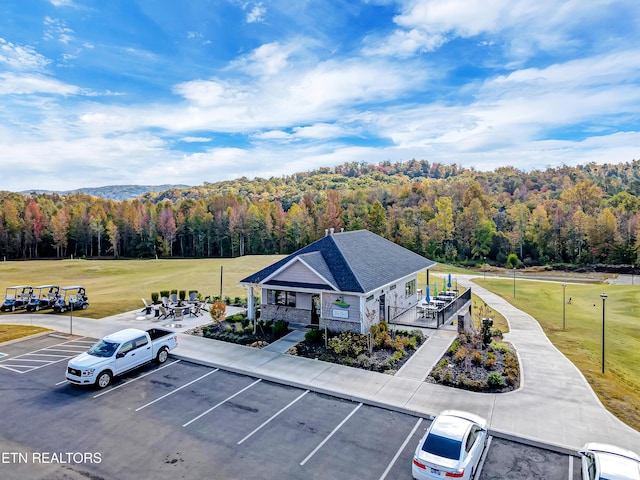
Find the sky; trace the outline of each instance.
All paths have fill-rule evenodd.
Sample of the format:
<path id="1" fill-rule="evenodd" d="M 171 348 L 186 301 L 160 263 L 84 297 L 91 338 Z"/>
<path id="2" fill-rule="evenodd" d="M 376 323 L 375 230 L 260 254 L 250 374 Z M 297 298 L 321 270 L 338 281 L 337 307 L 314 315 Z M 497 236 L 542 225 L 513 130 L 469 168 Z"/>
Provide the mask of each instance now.
<path id="1" fill-rule="evenodd" d="M 637 0 L 425 0 L 0 0 L 0 191 L 62 190 L 113 185 L 201 184 L 243 177 L 275 177 L 353 162 L 425 160 L 487 171 L 509 165 L 526 171 L 557 166 L 629 162 L 640 157 L 640 5 Z"/>

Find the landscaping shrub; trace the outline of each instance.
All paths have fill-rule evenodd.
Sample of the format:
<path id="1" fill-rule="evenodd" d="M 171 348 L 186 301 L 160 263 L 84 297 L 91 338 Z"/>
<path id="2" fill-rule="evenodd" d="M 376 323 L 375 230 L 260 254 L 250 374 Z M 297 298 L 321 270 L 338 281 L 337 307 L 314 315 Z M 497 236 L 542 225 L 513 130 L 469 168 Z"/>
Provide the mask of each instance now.
<path id="1" fill-rule="evenodd" d="M 460 346 L 456 352 L 454 356 L 454 360 L 458 363 L 462 363 L 466 358 L 468 354 L 468 349 L 464 346 Z"/>
<path id="2" fill-rule="evenodd" d="M 305 333 L 305 341 L 313 343 L 321 343 L 323 340 L 323 331 L 317 328 L 314 328 L 309 330 Z"/>
<path id="3" fill-rule="evenodd" d="M 489 373 L 487 377 L 487 382 L 490 387 L 499 388 L 497 387 L 502 387 L 504 384 L 504 378 L 501 374 L 493 372 L 494 373 Z"/>
<path id="4" fill-rule="evenodd" d="M 186 299 L 186 290 L 179 290 L 178 294 L 178 298 L 183 301 Z"/>
<path id="5" fill-rule="evenodd" d="M 483 359 L 482 352 L 478 351 L 479 350 L 474 350 L 471 354 L 471 359 L 474 364 L 479 365 L 482 363 Z"/>
<path id="6" fill-rule="evenodd" d="M 154 304 L 158 302 L 159 298 L 159 293 L 157 292 L 153 292 L 152 291 L 151 296 L 152 301 Z"/>
<path id="7" fill-rule="evenodd" d="M 494 341 L 490 343 L 490 344 L 493 349 L 503 354 L 505 354 L 510 351 L 509 346 L 504 342 L 500 342 Z"/>
<path id="8" fill-rule="evenodd" d="M 288 333 L 289 329 L 288 328 L 289 322 L 283 320 L 279 320 L 275 322 L 274 322 L 272 326 L 271 332 L 272 334 L 275 338 L 279 338 L 283 336 Z"/>
<path id="9" fill-rule="evenodd" d="M 236 321 L 234 325 L 235 329 L 236 332 L 241 334 L 244 332 L 244 328 L 241 321 Z"/>

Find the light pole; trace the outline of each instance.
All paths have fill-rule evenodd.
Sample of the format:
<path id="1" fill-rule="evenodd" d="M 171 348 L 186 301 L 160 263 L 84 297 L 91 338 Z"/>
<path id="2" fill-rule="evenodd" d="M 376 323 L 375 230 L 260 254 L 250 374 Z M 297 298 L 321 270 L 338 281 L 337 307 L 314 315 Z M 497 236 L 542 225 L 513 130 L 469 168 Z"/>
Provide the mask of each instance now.
<path id="1" fill-rule="evenodd" d="M 515 279 L 516 271 L 514 266 L 513 268 L 513 296 L 515 299 L 516 295 L 516 286 Z"/>
<path id="2" fill-rule="evenodd" d="M 483 260 L 483 279 L 486 279 L 486 257 L 484 257 Z"/>
<path id="3" fill-rule="evenodd" d="M 603 292 L 600 296 L 602 300 L 602 374 L 606 373 L 605 372 L 605 301 L 608 295 Z"/>
<path id="4" fill-rule="evenodd" d="M 566 284 L 563 283 L 562 285 L 563 291 L 563 330 L 567 329 L 566 328 L 565 317 L 566 304 L 565 297 L 566 288 Z"/>

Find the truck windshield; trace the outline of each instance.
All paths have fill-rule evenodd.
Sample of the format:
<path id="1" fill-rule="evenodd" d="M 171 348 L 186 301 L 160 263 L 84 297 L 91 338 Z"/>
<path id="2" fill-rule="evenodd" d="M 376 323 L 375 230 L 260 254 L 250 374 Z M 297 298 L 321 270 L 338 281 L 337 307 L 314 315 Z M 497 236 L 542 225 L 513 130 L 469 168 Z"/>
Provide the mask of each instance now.
<path id="1" fill-rule="evenodd" d="M 91 355 L 99 357 L 111 357 L 116 350 L 119 346 L 119 344 L 114 342 L 109 342 L 102 340 L 99 341 L 87 352 Z"/>

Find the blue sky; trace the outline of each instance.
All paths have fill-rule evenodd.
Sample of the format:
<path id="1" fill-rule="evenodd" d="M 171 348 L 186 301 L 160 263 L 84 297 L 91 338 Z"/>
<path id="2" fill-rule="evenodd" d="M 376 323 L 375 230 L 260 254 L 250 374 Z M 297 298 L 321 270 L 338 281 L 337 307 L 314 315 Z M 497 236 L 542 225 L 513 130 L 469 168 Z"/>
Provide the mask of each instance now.
<path id="1" fill-rule="evenodd" d="M 0 0 L 0 190 L 67 189 L 123 184 L 200 184 L 242 177 L 271 177 L 351 162 L 405 161 L 414 158 L 487 170 L 508 164 L 524 170 L 550 166 L 625 162 L 640 158 L 640 11 L 637 0 L 371 0 L 367 1 L 215 0 Z"/>

